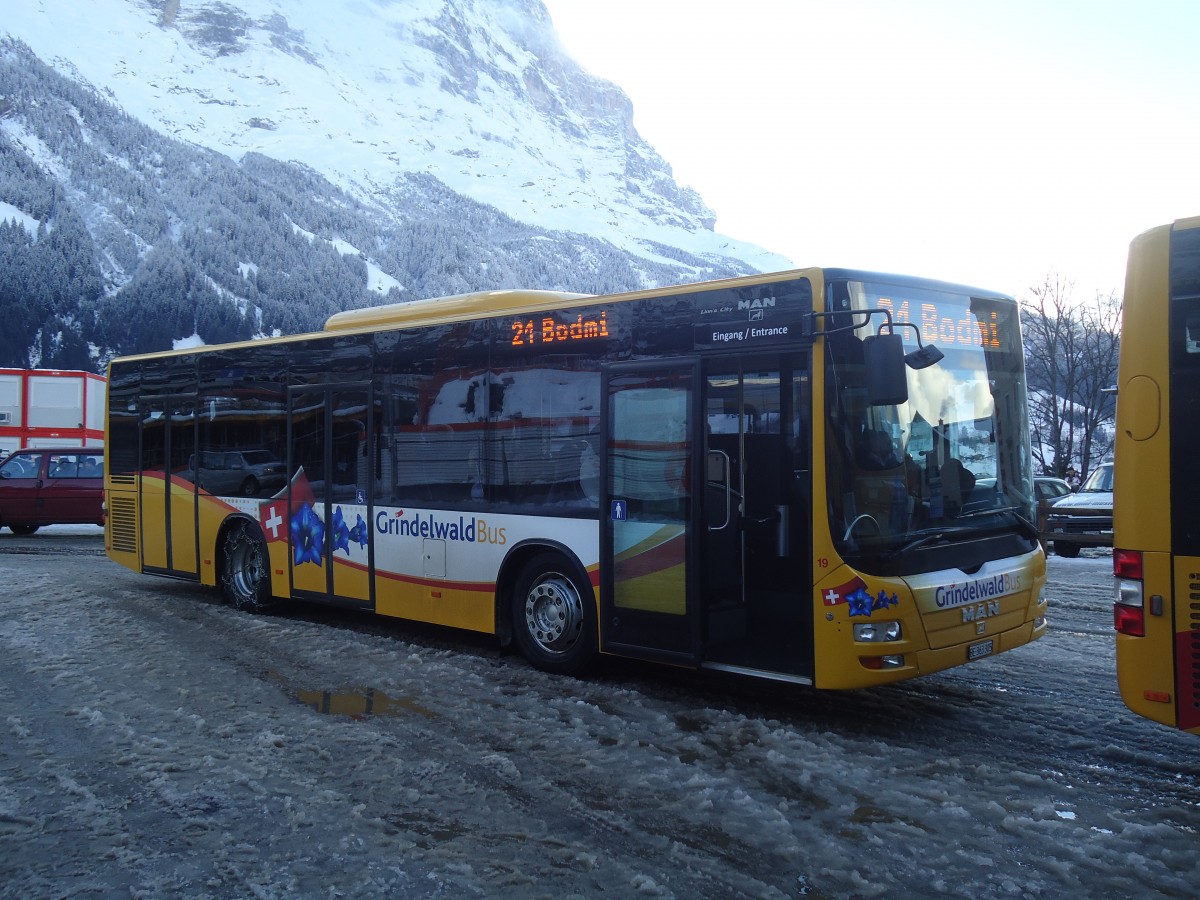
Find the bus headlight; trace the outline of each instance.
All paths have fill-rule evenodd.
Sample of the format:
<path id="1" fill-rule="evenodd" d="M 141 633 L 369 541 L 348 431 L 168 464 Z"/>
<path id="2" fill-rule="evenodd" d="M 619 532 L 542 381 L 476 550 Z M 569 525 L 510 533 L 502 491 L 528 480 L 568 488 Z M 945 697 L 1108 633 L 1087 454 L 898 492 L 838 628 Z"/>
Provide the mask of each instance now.
<path id="1" fill-rule="evenodd" d="M 859 642 L 888 642 L 901 640 L 902 634 L 901 623 L 897 621 L 883 621 L 879 622 L 854 623 L 854 641 Z"/>

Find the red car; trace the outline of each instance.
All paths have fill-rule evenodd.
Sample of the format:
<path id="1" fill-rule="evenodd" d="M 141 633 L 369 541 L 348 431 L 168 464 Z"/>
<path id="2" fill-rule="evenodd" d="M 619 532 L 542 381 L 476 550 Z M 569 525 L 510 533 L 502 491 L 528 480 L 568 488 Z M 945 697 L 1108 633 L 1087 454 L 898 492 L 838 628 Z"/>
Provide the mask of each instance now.
<path id="1" fill-rule="evenodd" d="M 103 448 L 28 448 L 15 451 L 0 463 L 0 527 L 6 526 L 18 535 L 33 534 L 40 526 L 55 524 L 104 524 L 103 503 L 104 499 Z"/>

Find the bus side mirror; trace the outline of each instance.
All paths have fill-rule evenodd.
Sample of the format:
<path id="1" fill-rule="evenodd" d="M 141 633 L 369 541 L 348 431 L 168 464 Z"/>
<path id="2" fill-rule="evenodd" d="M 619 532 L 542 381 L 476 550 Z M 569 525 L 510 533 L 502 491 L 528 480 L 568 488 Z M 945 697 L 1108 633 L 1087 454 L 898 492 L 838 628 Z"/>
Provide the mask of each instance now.
<path id="1" fill-rule="evenodd" d="M 862 342 L 864 358 L 868 405 L 883 406 L 904 404 L 908 399 L 907 378 L 903 341 L 899 334 L 889 333 L 865 337 Z"/>

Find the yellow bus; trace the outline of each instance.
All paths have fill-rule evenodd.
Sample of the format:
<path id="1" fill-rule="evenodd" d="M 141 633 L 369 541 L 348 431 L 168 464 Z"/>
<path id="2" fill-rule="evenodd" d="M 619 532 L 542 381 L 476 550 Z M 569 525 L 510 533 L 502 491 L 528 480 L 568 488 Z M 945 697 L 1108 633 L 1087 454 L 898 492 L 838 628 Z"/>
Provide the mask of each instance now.
<path id="1" fill-rule="evenodd" d="M 109 368 L 107 553 L 133 570 L 219 586 L 232 606 L 251 611 L 295 601 L 314 601 L 495 635 L 545 670 L 574 673 L 606 653 L 833 688 L 861 688 L 941 670 L 1023 645 L 1045 633 L 1045 559 L 1038 541 L 1018 307 L 1011 297 L 931 280 L 814 268 L 603 296 L 509 289 L 336 313 L 320 333 L 116 359 Z"/>
<path id="2" fill-rule="evenodd" d="M 1129 253 L 1124 296 L 1118 381 L 1114 485 L 1114 616 L 1118 678 L 1122 699 L 1132 711 L 1155 721 L 1200 735 L 1200 516 L 1200 478 L 1195 470 L 1200 448 L 1200 218 L 1190 218 L 1152 229 L 1133 239 Z"/>

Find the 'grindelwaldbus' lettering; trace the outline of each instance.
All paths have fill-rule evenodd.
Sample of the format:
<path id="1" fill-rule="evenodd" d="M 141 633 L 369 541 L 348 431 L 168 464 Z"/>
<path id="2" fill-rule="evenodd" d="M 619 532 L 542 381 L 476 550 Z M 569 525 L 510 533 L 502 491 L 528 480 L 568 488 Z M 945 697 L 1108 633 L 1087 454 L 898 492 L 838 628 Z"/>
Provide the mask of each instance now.
<path id="1" fill-rule="evenodd" d="M 939 586 L 935 592 L 935 602 L 938 608 L 950 608 L 1001 597 L 1021 590 L 1021 580 L 1019 575 L 1012 573 L 1003 573 L 992 577 L 973 581 L 962 584 L 957 583 L 946 586 Z"/>
<path id="2" fill-rule="evenodd" d="M 506 544 L 506 528 L 489 525 L 486 519 L 460 516 L 455 519 L 441 519 L 431 514 L 414 513 L 410 516 L 389 516 L 385 510 L 376 514 L 377 533 L 416 538 L 429 538 L 454 542 L 501 544 Z"/>

